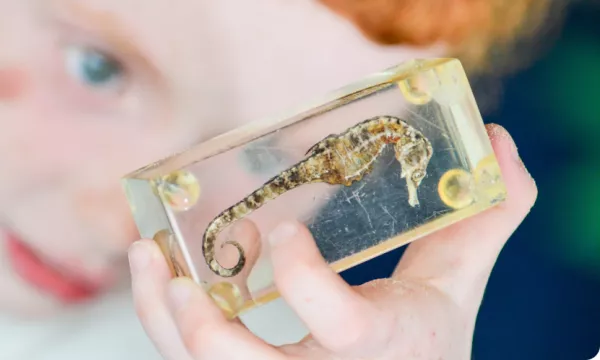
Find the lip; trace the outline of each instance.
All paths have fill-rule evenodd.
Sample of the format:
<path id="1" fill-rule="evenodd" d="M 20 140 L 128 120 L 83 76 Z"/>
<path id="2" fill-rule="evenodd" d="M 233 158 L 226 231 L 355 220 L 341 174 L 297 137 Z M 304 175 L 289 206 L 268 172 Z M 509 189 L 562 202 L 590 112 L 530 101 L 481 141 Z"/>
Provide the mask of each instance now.
<path id="1" fill-rule="evenodd" d="M 39 256 L 14 233 L 0 229 L 0 234 L 4 235 L 6 240 L 5 243 L 10 264 L 18 275 L 24 280 L 34 287 L 54 297 L 60 301 L 67 304 L 82 302 L 95 297 L 102 291 L 102 285 L 79 277 L 74 275 L 67 275 L 56 267 L 51 265 Z M 71 273 L 75 274 L 78 272 L 72 271 Z"/>

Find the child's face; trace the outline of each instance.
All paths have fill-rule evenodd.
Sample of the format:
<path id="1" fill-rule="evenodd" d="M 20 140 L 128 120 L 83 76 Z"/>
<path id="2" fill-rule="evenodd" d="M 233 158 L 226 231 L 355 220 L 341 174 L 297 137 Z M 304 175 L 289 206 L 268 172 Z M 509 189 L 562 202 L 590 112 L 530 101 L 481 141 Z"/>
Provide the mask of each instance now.
<path id="1" fill-rule="evenodd" d="M 126 274 L 125 251 L 137 235 L 119 180 L 122 175 L 198 140 L 203 140 L 247 122 L 279 111 L 413 56 L 440 55 L 431 51 L 416 53 L 403 49 L 383 49 L 365 41 L 352 26 L 314 1 L 299 1 L 105 0 L 0 0 L 0 175 L 0 289 L 0 307 L 5 311 L 33 314 L 55 309 L 62 304 L 90 298 Z"/>

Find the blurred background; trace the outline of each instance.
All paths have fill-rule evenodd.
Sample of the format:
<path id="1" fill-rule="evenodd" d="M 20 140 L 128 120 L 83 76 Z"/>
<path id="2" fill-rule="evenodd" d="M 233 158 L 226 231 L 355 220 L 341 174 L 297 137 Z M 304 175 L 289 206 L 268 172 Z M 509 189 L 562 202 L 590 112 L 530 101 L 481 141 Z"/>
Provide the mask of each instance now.
<path id="1" fill-rule="evenodd" d="M 501 124 L 513 135 L 525 164 L 535 179 L 539 190 L 538 201 L 529 216 L 509 241 L 500 256 L 492 274 L 477 322 L 474 342 L 473 359 L 497 360 L 516 359 L 557 359 L 582 360 L 595 358 L 600 348 L 600 23 L 600 1 L 575 1 L 570 4 L 559 28 L 535 39 L 544 47 L 529 66 L 502 79 L 485 79 L 474 84 L 475 96 L 485 109 L 484 122 Z M 343 276 L 350 283 L 357 284 L 390 274 L 402 253 L 401 249 L 345 272 Z M 490 98 L 494 99 L 493 104 L 487 104 Z M 520 56 L 518 51 L 512 56 Z"/>

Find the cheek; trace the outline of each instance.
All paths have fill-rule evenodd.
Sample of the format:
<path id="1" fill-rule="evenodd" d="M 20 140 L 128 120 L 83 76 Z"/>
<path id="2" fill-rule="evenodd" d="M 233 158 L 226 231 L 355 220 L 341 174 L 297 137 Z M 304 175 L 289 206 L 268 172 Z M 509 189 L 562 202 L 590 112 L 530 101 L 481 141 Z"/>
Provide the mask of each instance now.
<path id="1" fill-rule="evenodd" d="M 99 189 L 86 188 L 76 192 L 72 198 L 72 207 L 77 214 L 79 221 L 95 232 L 94 237 L 101 234 L 96 240 L 104 244 L 104 246 L 117 252 L 124 252 L 131 242 L 138 237 L 137 229 L 131 215 L 130 209 L 123 191 L 117 185 L 103 190 Z"/>
<path id="2" fill-rule="evenodd" d="M 25 94 L 29 84 L 29 80 L 26 72 L 18 68 L 0 68 L 0 102 L 17 100 Z"/>

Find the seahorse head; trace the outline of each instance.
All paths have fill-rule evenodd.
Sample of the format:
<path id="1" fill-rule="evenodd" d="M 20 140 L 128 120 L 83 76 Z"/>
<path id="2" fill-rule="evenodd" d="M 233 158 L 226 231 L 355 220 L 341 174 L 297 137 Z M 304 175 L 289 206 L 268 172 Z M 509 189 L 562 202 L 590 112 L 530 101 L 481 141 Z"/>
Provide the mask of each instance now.
<path id="1" fill-rule="evenodd" d="M 410 197 L 409 201 L 413 207 L 419 203 L 416 197 L 417 190 L 427 173 L 427 168 L 433 153 L 433 150 L 430 142 L 420 134 L 418 134 L 407 144 L 403 145 L 399 152 L 399 159 L 402 169 L 402 177 L 406 179 Z"/>

